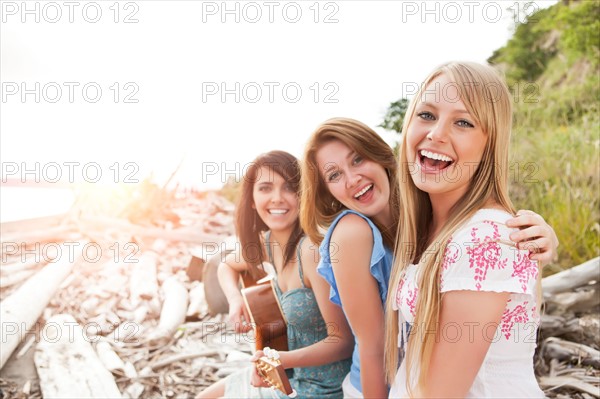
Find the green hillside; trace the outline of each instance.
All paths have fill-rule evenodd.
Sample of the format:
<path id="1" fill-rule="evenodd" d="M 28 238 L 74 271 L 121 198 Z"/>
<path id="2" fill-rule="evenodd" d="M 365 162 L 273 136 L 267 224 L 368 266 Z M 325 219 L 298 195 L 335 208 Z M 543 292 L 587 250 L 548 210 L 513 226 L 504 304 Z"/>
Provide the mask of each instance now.
<path id="1" fill-rule="evenodd" d="M 488 61 L 504 70 L 515 101 L 515 116 L 512 145 L 512 178 L 511 195 L 517 207 L 535 210 L 544 216 L 555 229 L 560 239 L 559 260 L 556 266 L 545 269 L 545 274 L 576 265 L 600 254 L 600 86 L 599 79 L 600 43 L 600 1 L 564 1 L 530 16 L 527 22 L 518 26 L 511 40 L 502 48 L 496 51 Z"/>

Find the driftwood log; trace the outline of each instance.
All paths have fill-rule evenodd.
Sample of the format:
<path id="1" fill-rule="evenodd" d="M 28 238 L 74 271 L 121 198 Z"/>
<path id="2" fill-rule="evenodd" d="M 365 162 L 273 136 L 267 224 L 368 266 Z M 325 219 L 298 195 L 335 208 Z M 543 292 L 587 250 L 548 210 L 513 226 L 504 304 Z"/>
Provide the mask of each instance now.
<path id="1" fill-rule="evenodd" d="M 582 398 L 600 397 L 600 353 L 598 349 L 600 341 L 600 258 L 596 258 L 582 264 L 543 279 L 542 283 L 544 294 L 545 309 L 542 315 L 539 339 L 535 363 L 538 382 L 548 396 L 562 399 L 567 397 Z"/>
<path id="2" fill-rule="evenodd" d="M 600 281 L 600 257 L 596 257 L 580 265 L 544 278 L 542 282 L 543 294 L 545 299 L 549 298 L 558 293 L 569 291 L 573 289 L 587 284 L 593 281 Z"/>
<path id="3" fill-rule="evenodd" d="M 159 323 L 157 327 L 149 336 L 149 340 L 152 342 L 170 338 L 181 324 L 185 322 L 186 313 L 188 305 L 188 291 L 179 281 L 176 276 L 172 276 L 163 283 L 162 288 L 164 295 L 164 301 L 160 315 Z"/>
<path id="4" fill-rule="evenodd" d="M 541 329 L 544 337 L 552 337 L 565 336 L 577 341 L 583 339 L 593 342 L 600 343 L 600 314 L 590 314 L 577 317 L 573 314 L 560 315 L 550 314 L 543 314 L 542 317 Z"/>
<path id="5" fill-rule="evenodd" d="M 13 243 L 17 245 L 28 243 L 37 243 L 62 241 L 66 241 L 73 234 L 74 230 L 72 226 L 65 225 L 55 227 L 44 230 L 38 230 L 25 233 L 11 233 L 3 236 L 2 239 L 3 243 Z"/>
<path id="6" fill-rule="evenodd" d="M 583 344 L 575 343 L 557 338 L 552 337 L 544 340 L 544 355 L 553 359 L 575 361 L 584 365 L 589 365 L 600 369 L 600 351 Z"/>
<path id="7" fill-rule="evenodd" d="M 205 316 L 208 312 L 208 308 L 206 304 L 205 294 L 204 287 L 202 282 L 195 282 L 193 287 L 189 290 L 189 305 L 186 313 L 186 317 L 191 318 L 201 318 Z"/>
<path id="8" fill-rule="evenodd" d="M 588 289 L 582 289 L 572 292 L 565 292 L 559 293 L 547 298 L 545 302 L 547 311 L 559 313 L 572 312 L 582 312 L 591 309 L 600 304 L 600 296 L 597 289 L 593 286 Z"/>
<path id="9" fill-rule="evenodd" d="M 19 283 L 22 281 L 26 280 L 33 275 L 37 271 L 29 269 L 30 270 L 23 270 L 6 275 L 0 275 L 0 288 L 8 287 Z"/>
<path id="10" fill-rule="evenodd" d="M 33 269 L 38 266 L 45 264 L 47 262 L 39 262 L 36 260 L 29 260 L 31 261 L 9 263 L 0 265 L 0 274 L 4 277 L 4 276 L 8 277 L 10 274 Z"/>
<path id="11" fill-rule="evenodd" d="M 67 237 L 73 230 L 72 226 L 68 226 L 67 218 L 67 214 L 58 214 L 56 215 L 48 216 L 16 221 L 4 222 L 0 224 L 0 235 L 2 236 L 3 248 L 4 250 L 8 248 L 10 254 L 12 245 L 20 246 L 26 243 L 56 242 Z M 2 262 L 6 261 L 3 257 Z"/>
<path id="12" fill-rule="evenodd" d="M 27 332 L 31 330 L 36 322 L 63 281 L 72 270 L 75 259 L 69 259 L 68 248 L 64 248 L 63 256 L 57 261 L 46 266 L 19 287 L 19 289 L 0 303 L 0 316 L 2 343 L 2 350 L 0 354 L 0 368 L 2 368 L 14 350 L 25 336 Z"/>
<path id="13" fill-rule="evenodd" d="M 599 388 L 589 383 L 577 378 L 566 376 L 547 376 L 539 378 L 539 383 L 541 387 L 546 389 L 565 388 L 569 388 L 592 395 L 594 397 L 598 398 L 600 395 Z"/>
<path id="14" fill-rule="evenodd" d="M 34 359 L 43 395 L 47 398 L 120 398 L 121 394 L 112 375 L 105 367 L 99 358 L 86 337 L 84 331 L 71 315 L 61 314 L 50 318 L 44 328 L 41 341 L 36 348 Z"/>
<path id="15" fill-rule="evenodd" d="M 119 356 L 112 348 L 110 343 L 106 341 L 99 341 L 96 345 L 96 351 L 99 358 L 107 370 L 112 371 L 119 370 L 125 373 L 125 364 Z"/>

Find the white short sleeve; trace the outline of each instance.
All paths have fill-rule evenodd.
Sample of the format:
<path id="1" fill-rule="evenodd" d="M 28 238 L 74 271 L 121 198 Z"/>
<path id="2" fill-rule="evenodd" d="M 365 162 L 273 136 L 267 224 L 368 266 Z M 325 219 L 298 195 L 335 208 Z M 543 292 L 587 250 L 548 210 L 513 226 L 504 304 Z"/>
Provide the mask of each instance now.
<path id="1" fill-rule="evenodd" d="M 529 259 L 529 251 L 517 249 L 509 238 L 511 230 L 502 223 L 490 220 L 477 220 L 458 230 L 450 240 L 446 249 L 442 267 L 441 284 L 441 292 L 461 290 L 508 292 L 518 294 L 535 295 L 537 277 L 539 272 L 537 262 Z"/>

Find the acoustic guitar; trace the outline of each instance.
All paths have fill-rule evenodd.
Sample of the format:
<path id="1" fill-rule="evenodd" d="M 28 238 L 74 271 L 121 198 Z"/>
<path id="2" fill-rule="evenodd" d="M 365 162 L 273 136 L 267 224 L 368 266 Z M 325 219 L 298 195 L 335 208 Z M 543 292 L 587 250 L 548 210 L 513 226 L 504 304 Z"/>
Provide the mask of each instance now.
<path id="1" fill-rule="evenodd" d="M 279 355 L 276 350 L 270 349 L 269 347 L 265 347 L 263 351 L 265 355 L 259 358 L 256 365 L 258 373 L 260 374 L 262 379 L 272 387 L 279 390 L 291 398 L 295 398 L 297 395 L 296 391 L 292 388 L 285 371 L 279 360 Z"/>
<path id="2" fill-rule="evenodd" d="M 241 291 L 256 336 L 256 350 L 262 350 L 266 347 L 284 351 L 288 351 L 287 321 L 280 304 L 275 289 L 275 281 L 273 275 L 267 275 L 260 279 L 253 285 L 247 286 L 251 282 L 246 279 L 243 282 L 244 287 Z"/>
<path id="3" fill-rule="evenodd" d="M 275 290 L 274 267 L 268 263 L 263 263 L 263 269 L 271 272 L 272 274 L 262 273 L 263 277 L 255 280 L 247 273 L 242 276 L 242 287 L 241 292 L 254 330 L 256 339 L 255 346 L 256 350 L 263 350 L 265 355 L 258 359 L 256 367 L 263 380 L 272 387 L 280 390 L 290 397 L 296 397 L 295 392 L 292 388 L 285 370 L 279 360 L 277 350 L 288 351 L 287 322 Z"/>

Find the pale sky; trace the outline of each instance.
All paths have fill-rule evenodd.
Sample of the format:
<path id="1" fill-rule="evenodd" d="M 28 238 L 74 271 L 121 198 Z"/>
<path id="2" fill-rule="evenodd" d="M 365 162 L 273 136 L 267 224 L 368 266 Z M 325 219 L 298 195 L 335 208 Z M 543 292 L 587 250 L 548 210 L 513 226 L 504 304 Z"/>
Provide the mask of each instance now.
<path id="1" fill-rule="evenodd" d="M 557 3 L 553 1 L 537 1 L 530 5 L 514 1 L 445 1 L 303 1 L 211 2 L 189 1 L 121 1 L 27 2 L 28 14 L 20 1 L 3 1 L 0 33 L 2 97 L 0 105 L 0 153 L 4 177 L 21 178 L 23 164 L 32 170 L 38 161 L 41 177 L 55 178 L 58 164 L 64 180 L 71 172 L 75 180 L 92 179 L 99 170 L 104 181 L 134 179 L 153 172 L 160 182 L 184 159 L 177 178 L 183 185 L 217 189 L 228 176 L 241 171 L 257 154 L 279 148 L 300 157 L 307 138 L 319 123 L 333 116 L 353 117 L 375 127 L 381 122 L 388 104 L 404 96 L 438 64 L 452 60 L 485 61 L 493 51 L 506 43 L 517 20 L 537 9 Z M 394 135 L 375 128 L 387 141 L 392 143 Z"/>

